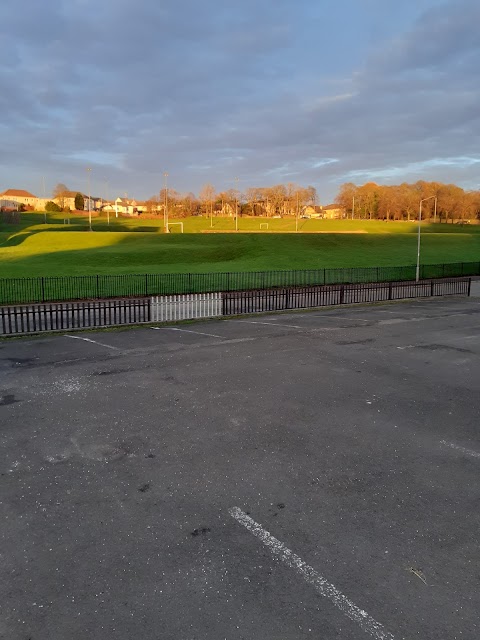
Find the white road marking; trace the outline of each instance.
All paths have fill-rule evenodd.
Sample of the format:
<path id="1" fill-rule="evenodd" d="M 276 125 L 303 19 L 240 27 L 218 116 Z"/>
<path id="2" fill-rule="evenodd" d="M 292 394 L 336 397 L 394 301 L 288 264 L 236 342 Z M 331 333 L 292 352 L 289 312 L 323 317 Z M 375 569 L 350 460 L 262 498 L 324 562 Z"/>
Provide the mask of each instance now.
<path id="1" fill-rule="evenodd" d="M 88 342 L 114 350 L 118 350 L 121 351 L 121 349 L 117 347 L 99 342 L 85 337 L 64 334 L 64 337 L 68 337 L 69 338 L 82 340 Z"/>
<path id="2" fill-rule="evenodd" d="M 394 640 L 394 636 L 385 630 L 382 625 L 357 606 L 323 577 L 312 567 L 308 565 L 298 556 L 251 518 L 238 507 L 234 507 L 229 510 L 230 515 L 261 541 L 273 555 L 277 557 L 302 576 L 307 583 L 314 587 L 317 592 L 331 601 L 337 609 L 341 611 L 349 618 L 358 623 L 361 628 L 377 640 Z"/>
<path id="3" fill-rule="evenodd" d="M 168 330 L 186 332 L 201 335 L 218 338 L 223 338 L 226 336 L 221 336 L 214 334 L 206 333 L 197 331 L 182 329 L 175 327 L 150 327 L 151 329 L 158 330 Z"/>
<path id="4" fill-rule="evenodd" d="M 281 323 L 271 322 L 250 321 L 246 320 L 231 320 L 231 322 L 236 322 L 253 324 L 257 324 L 275 326 L 291 328 L 302 329 L 309 329 L 307 328 L 295 325 L 279 324 Z"/>
<path id="5" fill-rule="evenodd" d="M 402 350 L 414 348 L 417 346 L 415 345 L 406 345 L 404 346 L 398 346 L 395 348 Z"/>
<path id="6" fill-rule="evenodd" d="M 441 443 L 442 445 L 447 446 L 456 450 L 466 455 L 476 458 L 480 458 L 480 452 L 477 452 L 449 442 L 442 440 Z"/>

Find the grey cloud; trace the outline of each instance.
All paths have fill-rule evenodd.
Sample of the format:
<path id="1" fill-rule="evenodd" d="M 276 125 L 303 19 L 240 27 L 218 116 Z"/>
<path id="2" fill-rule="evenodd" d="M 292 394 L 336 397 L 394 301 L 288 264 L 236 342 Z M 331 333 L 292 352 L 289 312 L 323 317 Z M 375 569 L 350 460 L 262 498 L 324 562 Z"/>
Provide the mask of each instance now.
<path id="1" fill-rule="evenodd" d="M 52 183 L 62 180 L 74 187 L 90 156 L 93 173 L 108 179 L 122 191 L 138 189 L 138 196 L 149 195 L 161 187 L 161 174 L 168 169 L 174 187 L 197 190 L 207 179 L 219 188 L 232 186 L 233 175 L 255 185 L 290 179 L 314 185 L 331 200 L 338 183 L 354 175 L 376 175 L 387 181 L 393 175 L 453 176 L 460 182 L 473 183 L 475 166 L 427 164 L 429 160 L 475 156 L 479 147 L 480 52 L 477 29 L 480 7 L 471 1 L 451 2 L 428 9 L 401 35 L 377 43 L 368 57 L 365 45 L 363 63 L 346 74 L 336 68 L 336 53 L 326 26 L 318 35 L 318 43 L 302 42 L 302 22 L 309 14 L 311 3 L 285 0 L 276 3 L 205 1 L 139 0 L 65 0 L 48 3 L 23 0 L 24 20 L 11 4 L 0 6 L 0 24 L 8 41 L 8 52 L 0 69 L 0 114 L 3 127 L 3 148 L 10 151 L 3 178 L 12 180 L 14 169 L 35 179 L 39 171 L 49 172 Z M 376 0 L 367 0 L 365 10 L 374 10 Z"/>

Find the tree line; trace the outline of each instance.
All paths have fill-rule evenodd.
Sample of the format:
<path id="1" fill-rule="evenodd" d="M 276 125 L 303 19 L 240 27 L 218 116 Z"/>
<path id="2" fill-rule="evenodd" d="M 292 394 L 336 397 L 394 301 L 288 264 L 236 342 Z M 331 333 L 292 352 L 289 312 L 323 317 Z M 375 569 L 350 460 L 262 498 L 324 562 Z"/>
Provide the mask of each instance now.
<path id="1" fill-rule="evenodd" d="M 159 194 L 151 197 L 145 203 L 147 213 L 154 213 L 163 208 L 166 204 L 171 211 L 175 210 L 176 215 L 236 215 L 263 216 L 286 215 L 294 215 L 299 213 L 304 206 L 309 205 L 315 206 L 317 199 L 316 189 L 311 186 L 303 187 L 293 183 L 275 185 L 270 187 L 249 187 L 242 191 L 238 189 L 233 189 L 217 192 L 213 184 L 207 183 L 201 189 L 197 198 L 193 193 L 181 194 L 171 188 L 160 190 Z"/>
<path id="2" fill-rule="evenodd" d="M 418 181 L 412 184 L 403 183 L 399 185 L 385 186 L 370 182 L 360 186 L 350 183 L 346 183 L 342 185 L 337 197 L 337 202 L 345 211 L 345 217 L 360 219 L 402 220 L 411 220 L 418 219 L 420 206 L 422 200 L 422 219 L 441 222 L 465 221 L 471 219 L 480 218 L 480 191 L 466 191 L 457 185 L 434 182 Z"/>

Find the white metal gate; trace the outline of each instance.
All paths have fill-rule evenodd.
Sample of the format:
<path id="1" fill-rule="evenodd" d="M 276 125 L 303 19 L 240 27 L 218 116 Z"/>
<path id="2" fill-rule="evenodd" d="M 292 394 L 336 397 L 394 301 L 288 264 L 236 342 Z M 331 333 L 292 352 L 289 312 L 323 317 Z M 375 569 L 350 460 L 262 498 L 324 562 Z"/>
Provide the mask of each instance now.
<path id="1" fill-rule="evenodd" d="M 158 322 L 213 317 L 222 315 L 222 293 L 203 293 L 201 294 L 193 294 L 162 296 L 156 296 L 151 298 L 151 322 Z"/>

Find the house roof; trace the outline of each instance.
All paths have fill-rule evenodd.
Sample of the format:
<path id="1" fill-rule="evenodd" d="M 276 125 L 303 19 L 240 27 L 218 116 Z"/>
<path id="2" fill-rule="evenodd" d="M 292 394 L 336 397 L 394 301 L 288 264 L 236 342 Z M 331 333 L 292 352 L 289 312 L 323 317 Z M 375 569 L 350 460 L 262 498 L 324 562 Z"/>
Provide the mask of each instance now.
<path id="1" fill-rule="evenodd" d="M 330 204 L 323 207 L 323 210 L 331 210 L 342 209 L 341 205 L 337 204 Z"/>
<path id="2" fill-rule="evenodd" d="M 2 196 L 10 196 L 25 197 L 36 198 L 36 196 L 29 192 L 25 190 L 13 189 L 9 189 L 0 194 Z"/>

